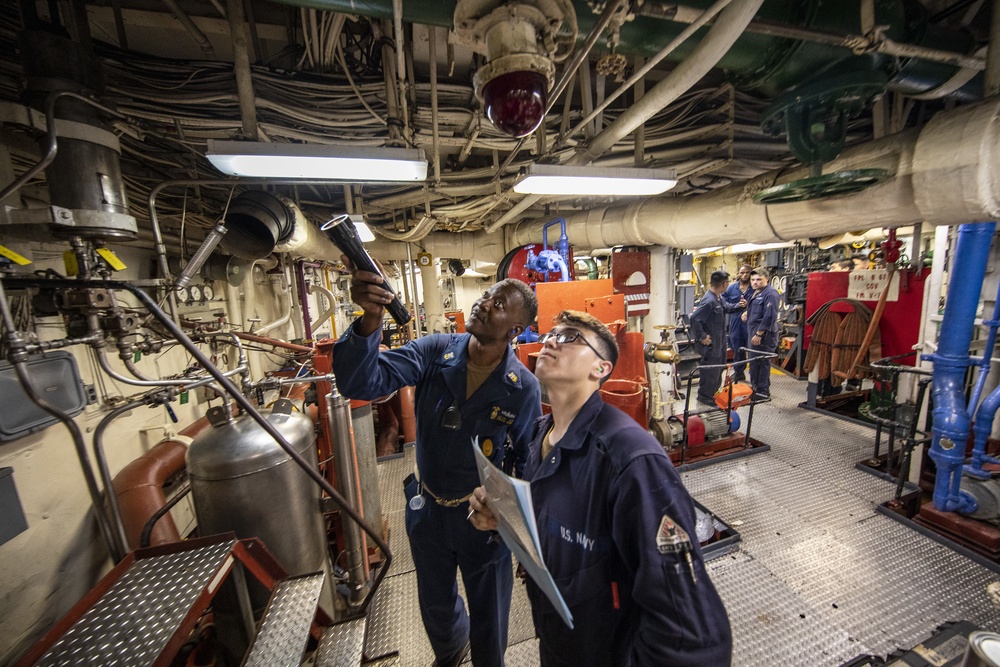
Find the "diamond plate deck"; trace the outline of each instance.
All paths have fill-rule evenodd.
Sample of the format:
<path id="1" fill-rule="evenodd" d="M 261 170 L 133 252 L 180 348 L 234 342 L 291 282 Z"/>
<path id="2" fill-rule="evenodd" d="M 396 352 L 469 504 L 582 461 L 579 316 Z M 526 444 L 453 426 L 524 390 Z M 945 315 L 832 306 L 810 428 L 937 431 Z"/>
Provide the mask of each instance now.
<path id="1" fill-rule="evenodd" d="M 306 648 L 312 621 L 315 616 L 325 577 L 323 572 L 283 580 L 276 586 L 251 648 L 244 662 L 244 667 L 272 667 L 276 665 L 294 665 L 300 663 Z"/>
<path id="2" fill-rule="evenodd" d="M 360 617 L 343 622 L 327 628 L 314 657 L 314 667 L 344 667 L 360 665 L 362 658 L 367 617 Z"/>
<path id="3" fill-rule="evenodd" d="M 875 430 L 796 407 L 806 397 L 806 383 L 774 373 L 771 386 L 772 401 L 755 408 L 751 436 L 771 445 L 771 451 L 686 472 L 681 475 L 692 496 L 741 533 L 739 552 L 709 562 L 706 567 L 729 612 L 734 634 L 734 667 L 834 667 L 862 652 L 881 655 L 917 644 L 943 621 L 967 619 L 989 630 L 1000 630 L 1000 612 L 990 604 L 984 589 L 997 575 L 959 554 L 875 512 L 875 506 L 892 497 L 895 485 L 855 469 L 853 464 L 871 455 Z M 412 562 L 400 557 L 375 603 L 369 624 L 368 655 L 398 650 L 401 667 L 425 667 L 433 658 L 420 620 Z M 539 664 L 530 611 L 522 586 L 515 584 L 506 667 L 534 667 Z M 412 470 L 412 447 L 405 457 L 378 465 L 385 508 L 394 527 L 393 546 L 397 552 L 406 553 L 401 480 Z"/>
<path id="4" fill-rule="evenodd" d="M 159 655 L 197 599 L 219 570 L 225 559 L 230 557 L 235 540 L 196 549 L 137 560 L 112 586 L 39 660 L 35 665 L 113 665 L 126 667 L 150 665 Z"/>

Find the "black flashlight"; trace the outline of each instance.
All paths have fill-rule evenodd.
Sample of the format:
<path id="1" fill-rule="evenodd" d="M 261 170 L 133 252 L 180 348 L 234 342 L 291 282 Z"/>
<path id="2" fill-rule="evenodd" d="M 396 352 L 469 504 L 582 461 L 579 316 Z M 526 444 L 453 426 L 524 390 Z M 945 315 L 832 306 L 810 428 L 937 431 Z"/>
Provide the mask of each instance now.
<path id="1" fill-rule="evenodd" d="M 399 299 L 390 285 L 386 276 L 377 266 L 364 247 L 353 223 L 347 213 L 335 217 L 323 224 L 320 228 L 341 251 L 349 258 L 356 268 L 381 275 L 383 279 L 382 287 L 391 293 L 393 297 L 391 302 L 387 306 L 389 313 L 398 325 L 402 326 L 411 320 L 411 315 Z"/>

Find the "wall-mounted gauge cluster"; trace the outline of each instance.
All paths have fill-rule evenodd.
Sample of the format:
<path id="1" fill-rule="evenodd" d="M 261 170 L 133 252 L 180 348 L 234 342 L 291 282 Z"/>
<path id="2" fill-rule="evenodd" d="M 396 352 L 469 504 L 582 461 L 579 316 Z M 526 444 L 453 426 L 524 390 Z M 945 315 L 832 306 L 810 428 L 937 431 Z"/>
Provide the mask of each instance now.
<path id="1" fill-rule="evenodd" d="M 215 296 L 214 288 L 208 284 L 195 284 L 176 290 L 176 294 L 178 302 L 189 305 L 197 303 L 203 303 L 213 300 Z"/>

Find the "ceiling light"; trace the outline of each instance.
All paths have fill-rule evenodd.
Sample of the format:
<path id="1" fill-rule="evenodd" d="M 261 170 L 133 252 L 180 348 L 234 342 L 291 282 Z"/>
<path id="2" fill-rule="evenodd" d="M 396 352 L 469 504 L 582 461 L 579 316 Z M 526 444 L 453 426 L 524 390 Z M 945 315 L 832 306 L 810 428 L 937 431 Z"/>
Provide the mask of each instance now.
<path id="1" fill-rule="evenodd" d="M 662 193 L 676 185 L 676 175 L 673 169 L 652 169 L 607 167 L 586 167 L 532 164 L 514 187 L 514 192 L 522 194 L 555 195 L 599 196 L 617 195 L 628 196 L 654 195 Z"/>
<path id="2" fill-rule="evenodd" d="M 377 182 L 417 182 L 427 180 L 427 163 L 422 150 L 414 149 L 373 147 L 365 148 L 302 144 L 222 141 L 209 139 L 206 156 L 220 172 L 235 176 L 312 179 L 325 179 L 352 182 L 370 181 Z"/>
<path id="3" fill-rule="evenodd" d="M 363 216 L 359 215 L 349 215 L 348 217 L 353 223 L 358 233 L 360 240 L 364 243 L 375 241 L 375 235 L 363 220 Z"/>

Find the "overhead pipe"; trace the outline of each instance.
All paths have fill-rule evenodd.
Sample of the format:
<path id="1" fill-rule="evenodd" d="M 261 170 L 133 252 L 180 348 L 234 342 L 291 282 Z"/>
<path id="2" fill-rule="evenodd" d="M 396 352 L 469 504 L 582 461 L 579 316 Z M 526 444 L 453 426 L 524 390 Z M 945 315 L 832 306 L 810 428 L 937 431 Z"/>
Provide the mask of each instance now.
<path id="1" fill-rule="evenodd" d="M 936 353 L 924 357 L 934 364 L 932 392 L 934 406 L 932 443 L 929 455 L 937 467 L 933 497 L 934 506 L 941 511 L 972 512 L 976 504 L 971 495 L 961 490 L 960 486 L 970 425 L 970 418 L 965 401 L 965 375 L 969 362 L 969 349 L 985 272 L 996 223 L 961 224 L 951 267 L 948 293 Z"/>
<path id="2" fill-rule="evenodd" d="M 571 165 L 586 165 L 600 156 L 687 91 L 713 69 L 730 49 L 756 14 L 764 0 L 735 0 L 720 12 L 717 19 L 703 39 L 697 44 L 691 54 L 669 73 L 667 77 L 645 93 L 642 98 L 630 106 L 610 125 L 583 146 L 567 163 Z"/>
<path id="3" fill-rule="evenodd" d="M 211 59 L 215 57 L 214 50 L 207 37 L 193 21 L 176 0 L 163 0 L 164 3 L 185 29 L 189 33 L 199 46 L 206 57 Z"/>
<path id="4" fill-rule="evenodd" d="M 717 0 L 714 4 L 703 12 L 675 38 L 634 72 L 632 76 L 622 84 L 598 106 L 560 138 L 560 145 L 565 145 L 566 140 L 574 136 L 599 114 L 605 110 L 618 98 L 644 79 L 645 75 L 692 35 L 733 1 L 731 0 Z M 640 99 L 645 96 L 645 91 L 640 96 L 637 88 L 637 97 Z"/>
<path id="5" fill-rule="evenodd" d="M 826 70 L 836 71 L 863 60 L 871 67 L 883 69 L 889 74 L 889 90 L 913 96 L 937 89 L 963 71 L 960 65 L 937 62 L 964 63 L 979 67 L 981 63 L 967 58 L 974 40 L 970 34 L 933 24 L 924 6 L 916 0 L 889 0 L 875 4 L 874 24 L 890 27 L 877 35 L 865 35 L 860 22 L 862 0 L 847 2 L 823 2 L 819 0 L 767 0 L 762 9 L 758 35 L 747 29 L 719 64 L 732 78 L 771 96 L 801 84 L 805 78 Z M 712 4 L 712 0 L 688 0 L 682 5 L 668 3 L 675 15 L 644 16 L 641 12 L 653 9 L 657 3 L 646 2 L 637 16 L 620 27 L 615 49 L 620 54 L 651 57 L 683 30 L 684 25 Z M 360 4 L 354 0 L 277 0 L 285 5 L 314 7 L 330 11 L 364 15 L 378 19 L 394 19 L 393 0 L 368 0 Z M 441 0 L 437 2 L 402 2 L 402 21 L 453 28 L 456 0 Z M 574 0 L 581 44 L 598 19 L 588 0 Z M 953 92 L 966 101 L 980 98 L 981 76 Z M 900 56 L 856 54 L 853 49 L 890 50 Z M 692 50 L 686 46 L 670 56 L 676 63 L 688 59 Z M 805 28 L 810 34 L 800 33 L 796 40 L 780 29 Z M 824 43 L 834 35 L 838 44 Z M 853 33 L 860 39 L 848 39 Z"/>
<path id="6" fill-rule="evenodd" d="M 872 228 L 905 226 L 922 222 L 931 225 L 954 225 L 1000 218 L 1000 97 L 936 114 L 927 125 L 844 150 L 828 167 L 833 171 L 875 167 L 886 169 L 896 177 L 862 192 L 834 198 L 764 206 L 753 203 L 751 195 L 767 187 L 811 175 L 807 167 L 771 171 L 749 181 L 727 186 L 696 197 L 649 197 L 625 205 L 599 206 L 565 215 L 568 233 L 578 251 L 626 245 L 695 248 L 717 246 L 721 238 L 730 243 L 769 243 L 846 233 L 857 229 L 859 218 Z M 440 258 L 453 256 L 498 262 L 510 248 L 540 242 L 547 217 L 508 226 L 504 235 L 482 233 L 456 234 L 441 232 L 430 234 L 420 244 Z M 371 254 L 382 259 L 405 259 L 405 245 L 380 239 L 368 246 Z"/>

